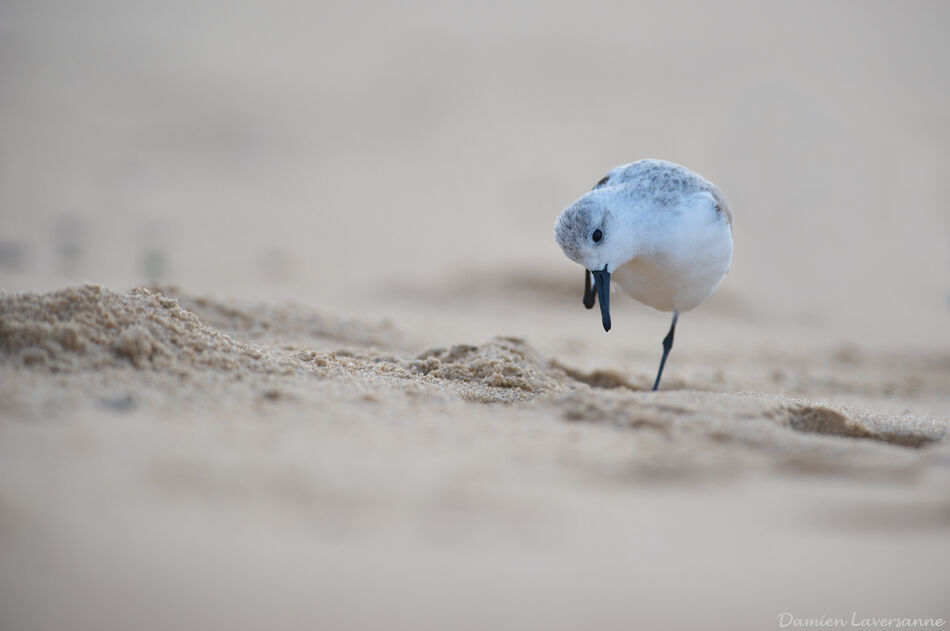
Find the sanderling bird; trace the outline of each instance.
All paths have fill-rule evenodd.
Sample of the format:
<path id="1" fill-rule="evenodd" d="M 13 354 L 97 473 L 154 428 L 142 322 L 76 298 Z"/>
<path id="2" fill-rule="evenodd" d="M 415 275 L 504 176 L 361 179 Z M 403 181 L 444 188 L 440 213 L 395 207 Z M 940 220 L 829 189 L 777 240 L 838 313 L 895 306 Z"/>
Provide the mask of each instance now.
<path id="1" fill-rule="evenodd" d="M 648 159 L 613 168 L 588 192 L 563 211 L 555 223 L 555 238 L 565 255 L 585 268 L 584 306 L 591 309 L 599 297 L 604 330 L 610 331 L 609 295 L 611 279 L 635 299 L 653 308 L 673 313 L 670 329 L 663 341 L 663 353 L 652 390 L 657 390 L 672 345 L 679 312 L 694 309 L 718 287 L 729 268 L 732 256 L 732 217 L 725 199 L 717 187 L 699 175 L 682 166 L 666 161 Z"/>

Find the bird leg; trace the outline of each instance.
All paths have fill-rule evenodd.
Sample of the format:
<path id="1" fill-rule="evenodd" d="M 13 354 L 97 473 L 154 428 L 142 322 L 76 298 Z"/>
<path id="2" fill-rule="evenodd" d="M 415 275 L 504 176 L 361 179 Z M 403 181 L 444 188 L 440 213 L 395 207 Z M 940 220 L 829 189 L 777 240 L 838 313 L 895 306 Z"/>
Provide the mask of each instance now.
<path id="1" fill-rule="evenodd" d="M 585 268 L 585 286 L 583 298 L 583 304 L 587 309 L 591 309 L 595 306 L 596 296 L 594 289 L 592 288 L 591 277 L 591 272 Z"/>
<path id="2" fill-rule="evenodd" d="M 674 311 L 673 314 L 671 326 L 667 334 L 663 340 L 663 353 L 656 378 L 653 386 L 652 391 L 657 391 L 667 358 L 673 345 L 674 335 L 675 329 L 679 314 L 678 311 Z"/>

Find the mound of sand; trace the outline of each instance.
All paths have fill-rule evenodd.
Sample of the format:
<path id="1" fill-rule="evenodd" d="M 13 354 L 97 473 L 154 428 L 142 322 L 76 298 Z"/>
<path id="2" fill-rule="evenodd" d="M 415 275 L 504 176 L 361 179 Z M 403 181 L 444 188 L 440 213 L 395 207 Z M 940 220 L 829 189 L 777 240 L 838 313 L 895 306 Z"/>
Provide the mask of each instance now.
<path id="1" fill-rule="evenodd" d="M 198 370 L 277 372 L 291 365 L 265 352 L 236 342 L 227 336 L 202 324 L 194 313 L 182 308 L 176 300 L 143 288 L 135 288 L 125 293 L 118 293 L 93 284 L 42 294 L 27 293 L 0 296 L 0 361 L 14 367 L 27 367 L 54 372 L 74 372 L 126 366 L 168 372 L 190 372 Z"/>
<path id="2" fill-rule="evenodd" d="M 273 400 L 282 392 L 296 392 L 304 398 L 318 392 L 337 396 L 350 390 L 420 391 L 482 403 L 526 404 L 531 402 L 568 421 L 607 422 L 627 428 L 654 428 L 668 435 L 675 432 L 770 446 L 794 444 L 789 436 L 810 434 L 875 440 L 901 446 L 919 447 L 940 441 L 948 430 L 945 420 L 890 416 L 808 401 L 758 394 L 683 392 L 647 393 L 612 370 L 600 369 L 587 373 L 539 355 L 523 338 L 497 337 L 481 345 L 458 344 L 449 348 L 435 347 L 413 355 L 399 349 L 399 334 L 390 326 L 335 320 L 300 307 L 238 306 L 203 297 L 192 297 L 173 287 L 175 299 L 156 289 L 137 288 L 119 293 L 93 284 L 41 294 L 28 293 L 0 296 L 0 363 L 13 381 L 19 373 L 33 377 L 27 389 L 41 388 L 42 375 L 72 375 L 72 381 L 59 380 L 43 400 L 47 402 L 62 391 L 97 395 L 94 379 L 83 378 L 106 371 L 110 388 L 119 382 L 129 393 L 142 393 L 157 384 L 166 392 L 187 386 L 174 381 L 149 379 L 148 374 L 187 379 L 189 386 L 213 397 L 215 388 L 227 387 L 239 393 L 247 382 Z M 207 325 L 207 319 L 227 329 L 227 334 Z"/>
<path id="3" fill-rule="evenodd" d="M 405 343 L 400 333 L 391 322 L 372 323 L 333 317 L 296 304 L 247 304 L 234 299 L 225 301 L 206 296 L 191 295 L 175 285 L 158 285 L 150 287 L 150 291 L 176 299 L 181 307 L 194 313 L 205 324 L 236 339 L 291 350 L 306 347 L 337 351 L 341 348 L 405 348 Z"/>
<path id="4" fill-rule="evenodd" d="M 32 376 L 68 374 L 79 378 L 108 370 L 110 383 L 123 382 L 128 390 L 140 390 L 156 382 L 136 372 L 187 377 L 191 381 L 220 383 L 221 376 L 236 381 L 279 375 L 295 387 L 305 387 L 296 378 L 307 377 L 333 382 L 359 380 L 370 384 L 448 390 L 468 400 L 486 402 L 524 402 L 546 393 L 564 390 L 565 372 L 540 358 L 523 339 L 499 337 L 479 346 L 460 344 L 447 349 L 433 348 L 416 355 L 398 356 L 391 352 L 399 335 L 389 326 L 368 326 L 363 323 L 340 321 L 294 307 L 238 306 L 180 293 L 175 299 L 156 289 L 137 288 L 121 293 L 91 284 L 42 294 L 28 293 L 0 296 L 0 365 L 14 372 L 26 370 Z M 227 334 L 203 322 L 209 320 L 228 330 Z M 268 338 L 275 346 L 248 343 Z M 332 343 L 340 345 L 334 350 L 324 350 Z M 182 304 L 199 310 L 200 317 Z"/>

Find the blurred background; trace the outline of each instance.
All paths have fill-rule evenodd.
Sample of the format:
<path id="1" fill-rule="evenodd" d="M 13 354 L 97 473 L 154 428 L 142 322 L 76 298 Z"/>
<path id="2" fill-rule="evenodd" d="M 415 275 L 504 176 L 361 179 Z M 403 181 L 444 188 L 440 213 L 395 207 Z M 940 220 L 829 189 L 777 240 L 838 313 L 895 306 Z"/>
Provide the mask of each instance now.
<path id="1" fill-rule="evenodd" d="M 0 290 L 40 290 L 88 280 L 117 287 L 169 281 L 189 290 L 256 300 L 292 300 L 343 314 L 382 317 L 420 301 L 443 300 L 493 312 L 514 332 L 531 333 L 532 308 L 514 309 L 513 296 L 542 310 L 579 307 L 582 271 L 559 252 L 551 231 L 556 215 L 615 165 L 653 156 L 684 164 L 718 183 L 734 208 L 736 248 L 733 269 L 709 310 L 748 324 L 787 323 L 924 345 L 945 334 L 950 302 L 950 133 L 949 4 L 941 2 L 499 2 L 144 2 L 3 0 L 0 9 Z M 548 291 L 559 301 L 530 300 Z"/>
<path id="2" fill-rule="evenodd" d="M 938 1 L 447 1 L 0 0 L 0 292 L 46 290 L 90 281 L 121 290 L 137 284 L 177 284 L 181 295 L 212 294 L 205 323 L 286 357 L 340 350 L 340 363 L 295 377 L 179 366 L 140 372 L 129 364 L 62 373 L 0 364 L 0 421 L 0 475 L 0 615 L 50 624 L 2 624 L 2 628 L 145 629 L 284 627 L 430 629 L 634 628 L 632 615 L 646 628 L 762 629 L 784 611 L 800 616 L 942 616 L 950 559 L 947 441 L 918 451 L 858 438 L 871 414 L 889 415 L 890 440 L 945 428 L 950 404 L 950 3 Z M 582 272 L 553 242 L 553 220 L 612 167 L 650 156 L 680 163 L 718 183 L 734 210 L 734 266 L 714 297 L 680 320 L 662 394 L 588 388 L 571 378 L 526 405 L 474 404 L 447 379 L 390 376 L 420 350 L 520 334 L 526 356 L 489 365 L 530 377 L 551 358 L 591 385 L 651 384 L 670 317 L 619 296 L 611 303 L 613 330 L 604 335 L 598 313 L 581 308 Z M 304 309 L 245 309 L 243 302 L 300 303 Z M 481 346 L 471 362 L 496 361 L 494 347 Z M 345 347 L 392 334 L 385 348 Z M 228 327 L 231 312 L 249 321 Z"/>

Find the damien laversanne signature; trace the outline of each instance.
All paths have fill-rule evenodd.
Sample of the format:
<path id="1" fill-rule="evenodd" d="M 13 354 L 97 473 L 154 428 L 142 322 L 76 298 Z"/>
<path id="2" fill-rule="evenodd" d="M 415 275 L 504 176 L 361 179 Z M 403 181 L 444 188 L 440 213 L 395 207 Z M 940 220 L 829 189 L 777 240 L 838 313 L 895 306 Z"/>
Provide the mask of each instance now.
<path id="1" fill-rule="evenodd" d="M 853 611 L 850 618 L 825 616 L 815 617 L 800 617 L 788 612 L 783 612 L 778 615 L 779 628 L 918 628 L 922 629 L 941 628 L 947 624 L 947 620 L 942 618 L 906 617 L 884 617 L 860 616 Z"/>

